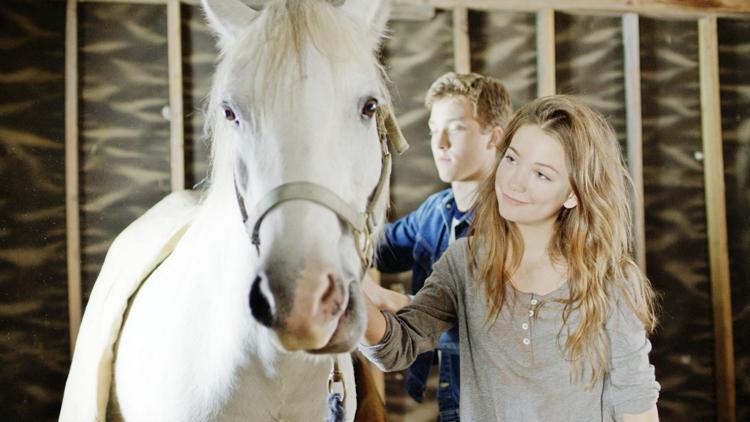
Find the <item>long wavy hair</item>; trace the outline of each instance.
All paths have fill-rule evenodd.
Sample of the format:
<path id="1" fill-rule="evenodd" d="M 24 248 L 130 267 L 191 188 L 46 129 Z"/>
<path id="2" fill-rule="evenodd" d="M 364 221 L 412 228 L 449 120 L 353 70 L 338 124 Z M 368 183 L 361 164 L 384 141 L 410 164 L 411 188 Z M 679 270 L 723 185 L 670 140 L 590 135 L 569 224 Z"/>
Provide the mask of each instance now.
<path id="1" fill-rule="evenodd" d="M 497 168 L 518 129 L 525 125 L 535 125 L 562 144 L 569 173 L 569 183 L 577 199 L 577 206 L 571 209 L 561 208 L 557 216 L 554 233 L 547 250 L 552 260 L 567 263 L 570 295 L 564 302 L 561 330 L 570 323 L 571 314 L 577 311 L 581 319 L 571 331 L 564 344 L 564 352 L 571 365 L 572 380 L 581 381 L 584 364 L 590 371 L 587 388 L 604 376 L 609 368 L 609 340 L 604 328 L 608 313 L 614 310 L 616 298 L 621 296 L 650 334 L 656 325 L 655 296 L 649 281 L 631 258 L 631 224 L 630 197 L 635 193 L 614 132 L 605 119 L 574 97 L 558 95 L 538 99 L 519 109 L 509 123 L 498 147 Z M 523 241 L 516 224 L 503 218 L 499 212 L 495 188 L 496 175 L 494 171 L 480 188 L 474 210 L 475 217 L 470 229 L 469 244 L 469 270 L 484 288 L 489 308 L 487 323 L 494 323 L 506 300 L 506 293 L 514 273 L 519 267 L 524 250 Z"/>

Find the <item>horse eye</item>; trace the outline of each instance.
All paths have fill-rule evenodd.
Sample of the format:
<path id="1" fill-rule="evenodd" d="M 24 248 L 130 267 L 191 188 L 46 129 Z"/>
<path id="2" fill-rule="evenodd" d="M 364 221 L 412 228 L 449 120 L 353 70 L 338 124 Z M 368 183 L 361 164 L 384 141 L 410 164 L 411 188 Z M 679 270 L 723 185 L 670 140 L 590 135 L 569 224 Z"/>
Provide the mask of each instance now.
<path id="1" fill-rule="evenodd" d="M 236 116 L 234 112 L 230 107 L 224 106 L 224 116 L 226 120 L 232 122 L 236 120 Z"/>
<path id="2" fill-rule="evenodd" d="M 377 110 L 378 106 L 378 101 L 374 98 L 369 98 L 365 103 L 362 108 L 361 113 L 362 116 L 368 118 L 372 118 Z"/>

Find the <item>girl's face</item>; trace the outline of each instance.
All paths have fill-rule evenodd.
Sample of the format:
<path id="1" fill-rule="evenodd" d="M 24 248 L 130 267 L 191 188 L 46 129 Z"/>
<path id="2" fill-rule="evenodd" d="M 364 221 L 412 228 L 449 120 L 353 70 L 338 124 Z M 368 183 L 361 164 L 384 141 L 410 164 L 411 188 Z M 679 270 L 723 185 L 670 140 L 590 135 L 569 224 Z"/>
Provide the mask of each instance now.
<path id="1" fill-rule="evenodd" d="M 571 189 L 563 147 L 558 141 L 547 134 L 538 125 L 525 125 L 518 129 L 511 142 L 496 171 L 495 190 L 501 216 L 520 225 L 538 225 L 553 222 L 563 207 L 572 208 L 577 205 L 577 200 Z"/>

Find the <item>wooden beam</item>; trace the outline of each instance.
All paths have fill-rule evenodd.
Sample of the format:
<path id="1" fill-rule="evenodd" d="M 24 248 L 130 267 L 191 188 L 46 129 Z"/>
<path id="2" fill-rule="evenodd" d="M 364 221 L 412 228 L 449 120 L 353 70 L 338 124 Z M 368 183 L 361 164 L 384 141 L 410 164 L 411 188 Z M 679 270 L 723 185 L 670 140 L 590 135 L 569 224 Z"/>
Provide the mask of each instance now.
<path id="1" fill-rule="evenodd" d="M 555 47 L 554 9 L 546 9 L 537 12 L 536 19 L 537 75 L 537 97 L 552 95 L 556 94 L 556 70 Z"/>
<path id="2" fill-rule="evenodd" d="M 715 374 L 717 393 L 717 419 L 722 422 L 734 422 L 736 418 L 735 391 L 735 378 L 731 300 L 726 213 L 725 187 L 722 143 L 717 28 L 716 17 L 705 17 L 698 20 L 699 45 L 701 115 L 707 224 L 714 325 L 715 355 Z"/>
<path id="3" fill-rule="evenodd" d="M 464 7 L 458 7 L 453 10 L 453 30 L 454 52 L 454 64 L 456 73 L 468 73 L 471 71 L 470 50 L 470 43 L 468 29 L 468 10 Z"/>
<path id="4" fill-rule="evenodd" d="M 532 12 L 547 9 L 552 9 L 569 12 L 618 14 L 631 13 L 661 17 L 673 17 L 694 18 L 710 14 L 722 16 L 733 16 L 750 15 L 750 3 L 746 0 L 714 0 L 710 1 L 702 0 L 527 0 L 523 1 L 513 0 L 396 0 L 395 5 L 399 3 L 429 5 L 436 8 L 451 9 L 457 7 L 463 7 L 480 10 L 498 10 Z"/>
<path id="5" fill-rule="evenodd" d="M 426 8 L 452 9 L 463 6 L 468 9 L 531 12 L 552 8 L 558 11 L 597 14 L 616 14 L 633 13 L 656 17 L 682 18 L 687 19 L 710 15 L 725 16 L 750 16 L 750 3 L 746 0 L 713 0 L 709 2 L 702 0 L 529 0 L 522 1 L 511 0 L 393 0 L 393 19 L 419 20 L 431 18 L 435 13 L 428 13 Z M 77 0 L 81 2 L 161 4 L 165 4 L 168 0 Z M 243 0 L 248 4 L 255 7 L 262 7 L 268 0 Z M 417 15 L 408 15 L 408 9 L 415 6 L 424 7 Z M 182 3 L 194 5 L 200 4 L 200 0 L 181 0 Z"/>
<path id="6" fill-rule="evenodd" d="M 642 143 L 642 122 L 640 52 L 639 29 L 639 18 L 637 14 L 628 13 L 622 16 L 622 27 L 624 51 L 624 71 L 626 106 L 627 114 L 626 118 L 627 150 L 628 164 L 634 187 L 633 212 L 634 255 L 639 266 L 644 273 L 646 272 L 646 251 L 643 168 Z"/>
<path id="7" fill-rule="evenodd" d="M 170 163 L 171 191 L 179 191 L 184 189 L 185 177 L 184 148 L 183 95 L 182 56 L 180 0 L 168 0 L 167 5 L 168 58 L 169 93 L 170 115 Z"/>
<path id="8" fill-rule="evenodd" d="M 435 8 L 427 4 L 416 2 L 409 3 L 396 1 L 392 3 L 391 15 L 391 19 L 395 20 L 418 21 L 424 21 L 431 20 L 435 15 Z M 163 5 L 172 0 L 78 0 L 79 2 L 102 3 L 146 4 L 159 4 Z M 242 0 L 251 7 L 258 8 L 263 7 L 269 0 Z M 200 4 L 200 0 L 181 0 L 181 3 L 196 6 Z"/>
<path id="9" fill-rule="evenodd" d="M 78 60 L 77 19 L 77 0 L 68 0 L 66 7 L 65 64 L 65 187 L 66 209 L 66 258 L 69 322 L 69 329 L 71 357 L 75 348 L 75 344 L 80 325 L 82 313 L 80 233 L 79 197 L 78 122 L 78 77 L 77 64 Z"/>

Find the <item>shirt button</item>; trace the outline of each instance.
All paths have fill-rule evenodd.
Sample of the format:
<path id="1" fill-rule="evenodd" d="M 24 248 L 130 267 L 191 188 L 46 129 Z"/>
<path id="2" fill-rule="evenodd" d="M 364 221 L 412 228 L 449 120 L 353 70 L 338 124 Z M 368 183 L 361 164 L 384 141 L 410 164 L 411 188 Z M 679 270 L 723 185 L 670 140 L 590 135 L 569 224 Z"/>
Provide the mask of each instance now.
<path id="1" fill-rule="evenodd" d="M 523 323 L 522 325 L 522 329 L 525 330 L 529 329 L 528 328 L 528 323 Z"/>
<path id="2" fill-rule="evenodd" d="M 536 305 L 538 304 L 538 300 L 536 299 L 531 299 L 531 302 L 530 300 L 531 305 Z"/>
<path id="3" fill-rule="evenodd" d="M 528 338 L 524 338 L 523 340 L 523 344 L 525 345 L 529 345 L 530 343 L 530 339 Z"/>
<path id="4" fill-rule="evenodd" d="M 446 208 L 450 209 L 451 207 L 452 209 L 452 204 L 448 203 L 446 204 Z"/>
<path id="5" fill-rule="evenodd" d="M 529 316 L 533 317 L 534 315 L 534 310 L 530 310 L 529 312 Z"/>

